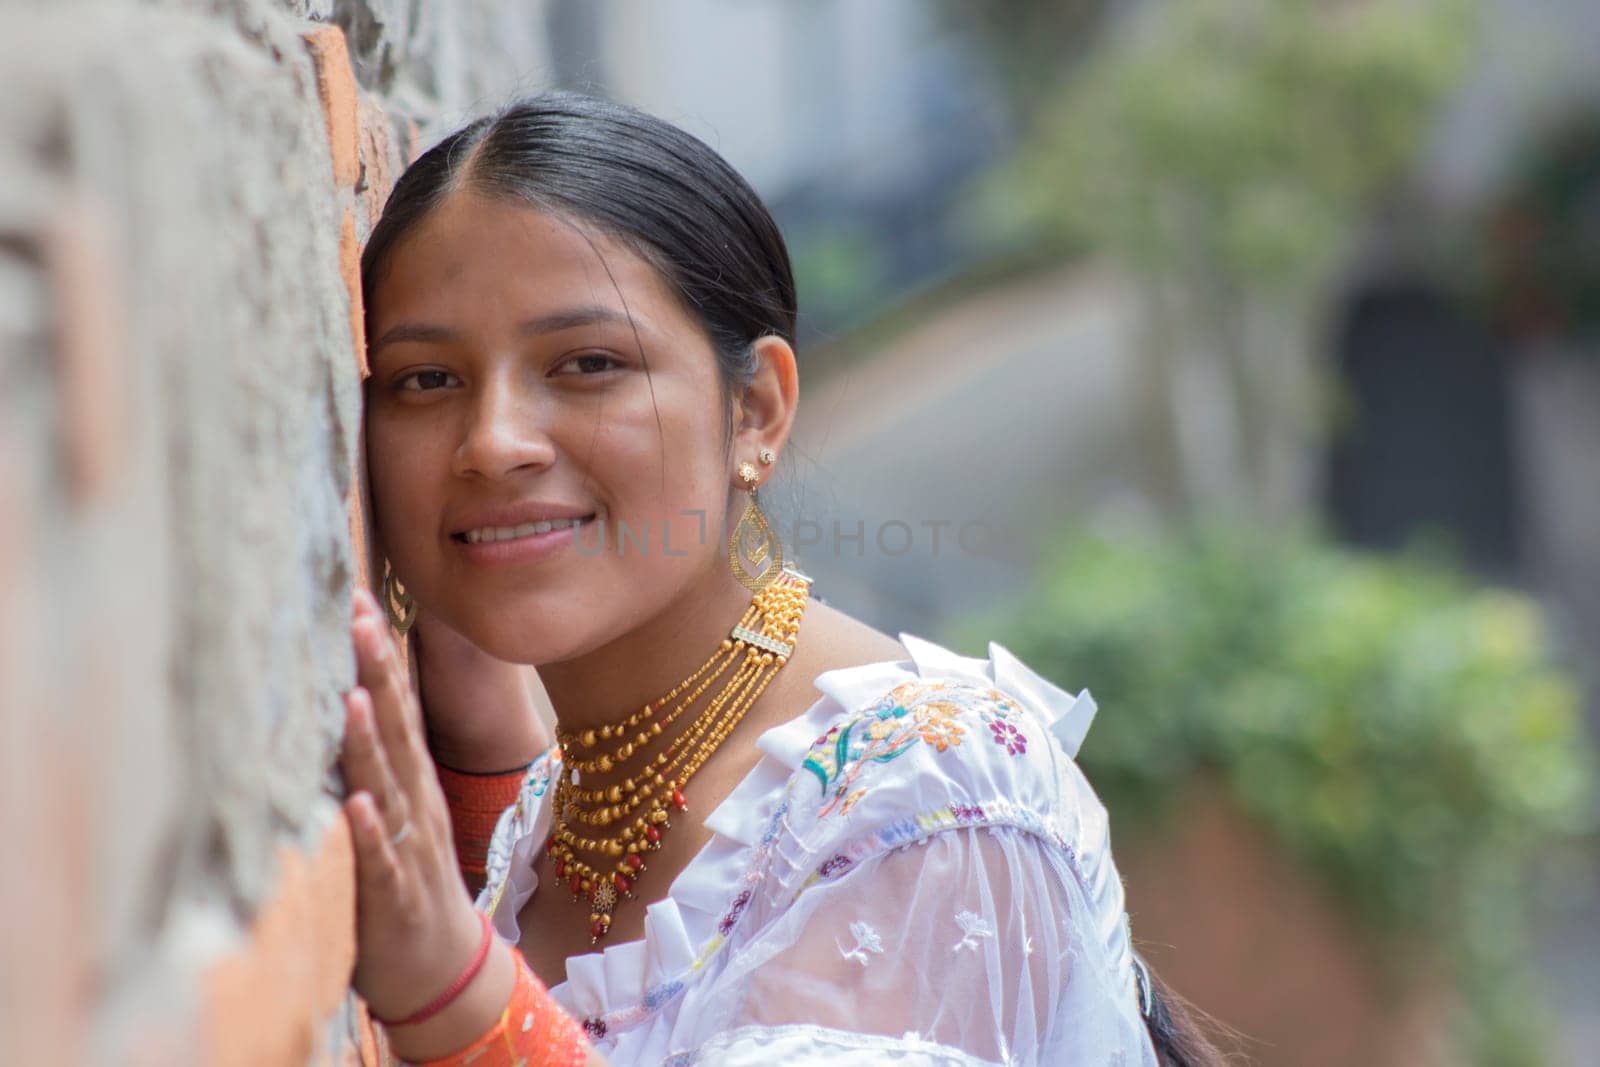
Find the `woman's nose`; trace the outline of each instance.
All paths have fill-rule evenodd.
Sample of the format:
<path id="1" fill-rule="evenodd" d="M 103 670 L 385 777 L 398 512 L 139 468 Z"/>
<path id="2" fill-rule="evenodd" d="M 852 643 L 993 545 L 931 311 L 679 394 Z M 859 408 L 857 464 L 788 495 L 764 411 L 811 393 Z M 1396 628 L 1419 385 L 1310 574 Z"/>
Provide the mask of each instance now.
<path id="1" fill-rule="evenodd" d="M 465 476 L 476 475 L 490 479 L 503 477 L 520 469 L 549 467 L 555 460 L 555 445 L 535 398 L 521 395 L 511 383 L 491 382 L 484 386 L 471 409 L 470 419 L 454 457 L 453 472 Z"/>

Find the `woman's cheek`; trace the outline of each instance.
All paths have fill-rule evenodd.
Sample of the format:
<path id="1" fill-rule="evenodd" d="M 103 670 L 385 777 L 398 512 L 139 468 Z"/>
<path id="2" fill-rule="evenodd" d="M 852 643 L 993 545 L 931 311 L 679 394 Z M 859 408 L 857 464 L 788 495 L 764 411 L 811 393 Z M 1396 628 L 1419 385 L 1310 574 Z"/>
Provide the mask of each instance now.
<path id="1" fill-rule="evenodd" d="M 396 432 L 381 424 L 368 423 L 368 465 L 376 532 L 398 569 L 415 572 L 425 562 L 419 556 L 438 521 L 429 517 L 432 480 L 428 449 L 413 437 Z"/>

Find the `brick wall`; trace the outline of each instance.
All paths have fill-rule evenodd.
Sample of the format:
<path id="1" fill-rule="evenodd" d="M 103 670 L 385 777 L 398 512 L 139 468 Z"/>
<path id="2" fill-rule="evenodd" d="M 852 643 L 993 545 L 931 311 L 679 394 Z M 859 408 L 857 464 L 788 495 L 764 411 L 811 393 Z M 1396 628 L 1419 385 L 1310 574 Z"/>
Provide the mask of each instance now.
<path id="1" fill-rule="evenodd" d="M 211 0 L 99 3 L 61 1 L 48 5 L 0 4 L 0 60 L 8 103 L 0 114 L 0 577 L 0 1063 L 374 1063 L 370 1026 L 345 988 L 353 957 L 353 862 L 333 768 L 342 717 L 338 695 L 353 679 L 345 625 L 350 588 L 373 579 L 360 474 L 361 311 L 357 269 L 360 248 L 397 172 L 434 133 L 542 78 L 542 8 L 524 0 Z"/>

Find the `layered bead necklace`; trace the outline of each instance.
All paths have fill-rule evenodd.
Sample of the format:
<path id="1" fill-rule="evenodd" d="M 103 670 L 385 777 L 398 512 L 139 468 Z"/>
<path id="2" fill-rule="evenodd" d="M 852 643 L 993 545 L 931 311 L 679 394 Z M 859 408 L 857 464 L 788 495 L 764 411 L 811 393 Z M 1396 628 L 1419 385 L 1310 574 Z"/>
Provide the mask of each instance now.
<path id="1" fill-rule="evenodd" d="M 623 899 L 634 899 L 633 886 L 647 869 L 643 854 L 660 848 L 663 833 L 671 827 L 670 808 L 688 811 L 684 791 L 695 774 L 726 739 L 792 654 L 812 580 L 787 566 L 756 593 L 749 608 L 703 665 L 665 694 L 618 722 L 574 734 L 557 728 L 563 760 L 553 799 L 555 830 L 547 847 L 557 879 L 566 882 L 576 901 L 589 905 L 592 943 L 597 943 L 611 927 L 613 911 Z M 658 749 L 658 741 L 730 667 L 737 665 L 732 676 L 681 731 Z M 584 775 L 626 773 L 622 781 L 600 790 L 582 787 Z"/>

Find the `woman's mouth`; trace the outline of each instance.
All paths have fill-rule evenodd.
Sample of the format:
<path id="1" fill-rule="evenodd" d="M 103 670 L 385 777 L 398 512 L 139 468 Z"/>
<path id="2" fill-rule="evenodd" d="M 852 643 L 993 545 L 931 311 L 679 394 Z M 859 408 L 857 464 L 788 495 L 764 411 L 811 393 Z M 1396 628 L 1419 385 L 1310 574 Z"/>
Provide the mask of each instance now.
<path id="1" fill-rule="evenodd" d="M 544 520 L 513 526 L 498 527 L 490 526 L 475 528 L 451 536 L 458 542 L 475 545 L 524 539 L 560 530 L 575 528 L 594 519 L 594 513 L 581 518 Z"/>

